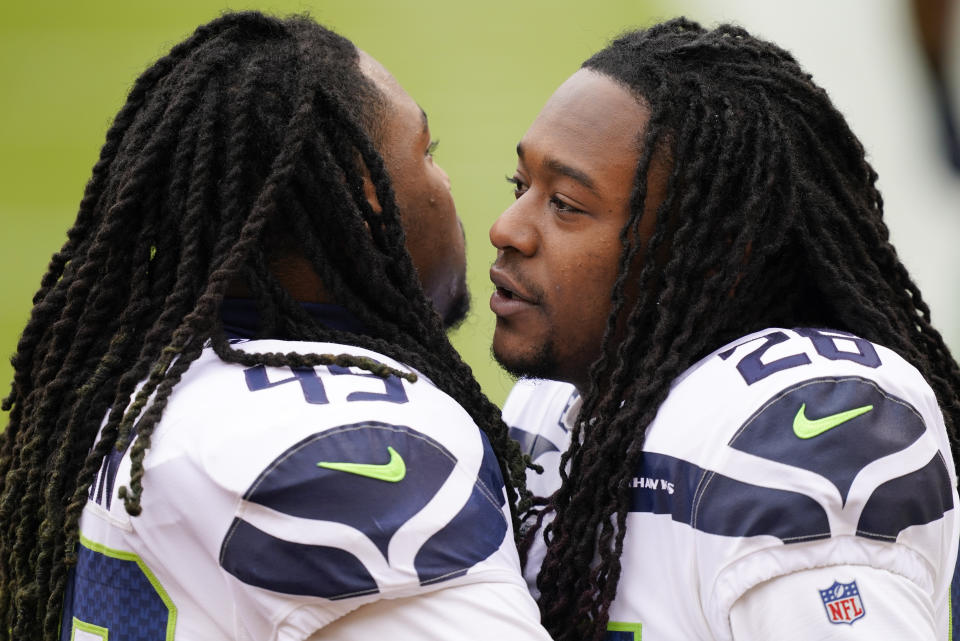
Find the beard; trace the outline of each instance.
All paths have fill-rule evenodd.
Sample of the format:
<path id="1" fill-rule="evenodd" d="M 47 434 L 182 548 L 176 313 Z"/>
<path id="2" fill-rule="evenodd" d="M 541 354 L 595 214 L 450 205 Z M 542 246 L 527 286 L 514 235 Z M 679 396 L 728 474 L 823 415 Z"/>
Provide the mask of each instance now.
<path id="1" fill-rule="evenodd" d="M 549 338 L 538 346 L 533 354 L 524 356 L 513 354 L 499 353 L 491 347 L 491 354 L 498 364 L 512 376 L 516 378 L 554 378 L 557 373 L 557 358 L 555 352 L 553 338 Z"/>
<path id="2" fill-rule="evenodd" d="M 461 325 L 466 318 L 470 310 L 471 304 L 471 297 L 465 285 L 456 298 L 451 303 L 442 315 L 442 321 L 444 329 L 448 332 L 457 328 Z"/>

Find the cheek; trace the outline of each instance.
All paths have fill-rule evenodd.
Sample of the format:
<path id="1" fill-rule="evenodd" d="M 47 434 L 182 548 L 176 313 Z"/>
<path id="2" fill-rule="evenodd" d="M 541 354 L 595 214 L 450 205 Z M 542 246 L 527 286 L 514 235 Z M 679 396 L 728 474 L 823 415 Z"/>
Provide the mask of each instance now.
<path id="1" fill-rule="evenodd" d="M 567 311 L 563 323 L 574 337 L 573 341 L 580 344 L 580 348 L 598 349 L 604 333 L 612 305 L 612 290 L 618 274 L 618 261 L 621 244 L 617 243 L 606 243 L 570 254 L 582 257 L 568 264 L 562 271 L 554 286 L 555 295 Z"/>
<path id="2" fill-rule="evenodd" d="M 618 265 L 621 246 L 619 242 L 605 242 L 587 247 L 572 248 L 568 255 L 575 258 L 564 263 L 562 269 L 558 271 L 560 277 L 554 282 L 558 292 L 563 291 L 565 297 L 577 299 L 581 304 L 588 304 L 591 309 L 609 302 L 612 288 L 618 274 Z"/>
<path id="3" fill-rule="evenodd" d="M 451 267 L 460 267 L 465 261 L 465 242 L 463 229 L 459 219 L 451 192 L 441 185 L 440 189 L 432 189 L 429 197 L 430 217 L 437 238 L 435 249 L 452 261 Z"/>
<path id="4" fill-rule="evenodd" d="M 415 244 L 420 260 L 419 272 L 423 286 L 434 298 L 455 297 L 461 294 L 460 290 L 465 289 L 466 253 L 464 239 L 450 191 L 442 187 L 436 188 L 432 187 L 421 190 L 416 197 L 417 213 L 419 232 L 412 243 L 408 238 L 408 247 Z"/>

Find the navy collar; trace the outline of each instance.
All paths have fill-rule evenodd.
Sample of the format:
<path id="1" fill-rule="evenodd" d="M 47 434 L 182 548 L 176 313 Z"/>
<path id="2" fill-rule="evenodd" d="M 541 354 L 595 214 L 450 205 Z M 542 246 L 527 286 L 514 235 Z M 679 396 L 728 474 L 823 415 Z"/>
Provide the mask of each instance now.
<path id="1" fill-rule="evenodd" d="M 221 308 L 221 317 L 225 334 L 228 339 L 252 339 L 256 337 L 259 326 L 259 315 L 254 300 L 243 298 L 224 298 Z M 319 323 L 330 329 L 360 334 L 366 334 L 367 330 L 363 323 L 348 310 L 342 306 L 329 304 L 300 302 L 301 307 Z"/>

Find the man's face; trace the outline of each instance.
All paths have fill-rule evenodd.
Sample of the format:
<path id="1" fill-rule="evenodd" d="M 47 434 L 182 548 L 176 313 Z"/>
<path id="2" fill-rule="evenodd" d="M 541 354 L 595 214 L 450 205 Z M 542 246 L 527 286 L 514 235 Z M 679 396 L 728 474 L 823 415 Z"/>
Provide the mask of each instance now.
<path id="1" fill-rule="evenodd" d="M 611 294 L 623 245 L 619 237 L 629 215 L 629 202 L 639 156 L 639 136 L 648 121 L 648 111 L 631 93 L 605 75 L 587 69 L 576 72 L 552 95 L 517 147 L 518 163 L 514 177 L 516 201 L 496 221 L 490 231 L 490 240 L 497 249 L 497 259 L 489 274 L 496 288 L 489 305 L 497 317 L 492 349 L 497 360 L 512 373 L 566 380 L 585 390 L 591 363 L 598 357 L 611 308 Z M 640 236 L 649 238 L 653 216 L 645 216 Z M 658 193 L 647 199 L 657 201 Z"/>
<path id="2" fill-rule="evenodd" d="M 450 188 L 449 178 L 432 156 L 431 137 L 425 113 L 381 64 L 364 52 L 360 52 L 360 68 L 377 86 L 386 102 L 380 132 L 380 151 L 390 176 L 406 237 L 406 246 L 426 294 L 449 328 L 464 319 L 469 308 L 469 296 L 466 284 L 466 267 L 465 244 L 462 225 L 457 215 Z"/>

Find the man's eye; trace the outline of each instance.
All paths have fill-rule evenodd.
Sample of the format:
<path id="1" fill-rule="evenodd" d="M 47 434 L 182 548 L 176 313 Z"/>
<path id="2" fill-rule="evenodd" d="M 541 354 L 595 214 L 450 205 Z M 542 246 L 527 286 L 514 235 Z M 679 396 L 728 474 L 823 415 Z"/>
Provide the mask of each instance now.
<path id="1" fill-rule="evenodd" d="M 435 155 L 437 147 L 439 146 L 439 139 L 435 140 L 431 140 L 426 151 L 426 156 L 432 157 Z"/>
<path id="2" fill-rule="evenodd" d="M 527 191 L 527 186 L 519 178 L 515 177 L 506 177 L 507 182 L 513 185 L 515 189 L 513 189 L 515 198 L 519 198 L 524 193 Z"/>
<path id="3" fill-rule="evenodd" d="M 582 213 L 584 211 L 564 201 L 556 196 L 550 198 L 550 202 L 556 211 L 563 213 Z"/>

